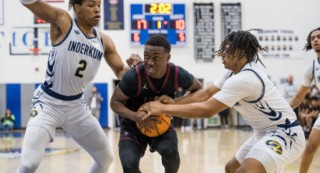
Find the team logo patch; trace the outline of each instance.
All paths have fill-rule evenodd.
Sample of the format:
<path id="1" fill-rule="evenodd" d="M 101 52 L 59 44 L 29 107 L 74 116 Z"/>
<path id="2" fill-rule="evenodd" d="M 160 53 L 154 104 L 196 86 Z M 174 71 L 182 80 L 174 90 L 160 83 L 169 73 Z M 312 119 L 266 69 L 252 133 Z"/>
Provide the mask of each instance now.
<path id="1" fill-rule="evenodd" d="M 30 117 L 34 117 L 38 115 L 38 111 L 36 110 L 32 110 L 30 114 Z"/>
<path id="2" fill-rule="evenodd" d="M 277 153 L 281 155 L 283 152 L 283 150 L 280 144 L 276 141 L 272 140 L 268 140 L 267 142 L 266 140 L 266 145 L 271 149 Z"/>

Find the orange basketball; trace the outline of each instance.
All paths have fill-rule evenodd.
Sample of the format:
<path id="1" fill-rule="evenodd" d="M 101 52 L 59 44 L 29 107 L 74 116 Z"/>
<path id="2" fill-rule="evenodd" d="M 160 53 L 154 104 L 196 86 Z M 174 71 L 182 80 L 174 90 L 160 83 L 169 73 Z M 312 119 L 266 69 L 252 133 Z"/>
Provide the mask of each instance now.
<path id="1" fill-rule="evenodd" d="M 142 127 L 137 123 L 137 126 L 141 133 L 149 137 L 157 137 L 165 133 L 169 128 L 171 124 L 171 118 L 165 114 L 161 114 L 160 117 L 161 123 L 155 123 L 155 128 L 156 126 L 157 130 L 151 129 L 148 130 L 150 131 L 146 131 L 146 129 Z"/>

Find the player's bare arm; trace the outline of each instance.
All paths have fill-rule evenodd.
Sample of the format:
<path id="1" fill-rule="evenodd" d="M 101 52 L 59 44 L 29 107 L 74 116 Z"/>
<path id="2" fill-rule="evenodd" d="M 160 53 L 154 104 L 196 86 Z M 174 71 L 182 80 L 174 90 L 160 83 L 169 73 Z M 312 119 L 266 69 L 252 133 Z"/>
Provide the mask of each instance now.
<path id="1" fill-rule="evenodd" d="M 294 109 L 299 105 L 301 104 L 304 99 L 304 98 L 308 92 L 310 88 L 311 87 L 302 86 L 302 84 L 298 91 L 294 97 L 291 101 L 290 106 Z"/>
<path id="2" fill-rule="evenodd" d="M 149 102 L 141 106 L 139 110 L 148 112 L 148 113 L 143 119 L 147 118 L 151 115 L 159 115 L 163 113 L 183 118 L 208 118 L 227 108 L 228 108 L 228 106 L 219 101 L 212 97 L 206 101 L 202 102 L 195 103 L 174 105 L 170 104 L 162 104 L 159 100 L 157 101 Z"/>
<path id="3" fill-rule="evenodd" d="M 177 101 L 175 100 L 183 100 L 182 97 L 180 97 L 176 99 L 174 99 L 166 95 L 164 95 L 160 97 L 156 100 L 160 100 L 161 103 L 168 104 L 182 104 L 182 102 L 180 101 L 175 102 Z M 193 93 L 202 89 L 202 85 L 200 81 L 196 78 L 194 78 L 193 84 L 186 90 L 190 92 L 188 93 Z"/>
<path id="4" fill-rule="evenodd" d="M 122 116 L 138 123 L 143 127 L 146 128 L 155 128 L 154 125 L 155 122 L 159 122 L 159 119 L 155 116 L 151 116 L 148 120 L 142 121 L 142 116 L 143 118 L 146 114 L 146 112 L 144 111 L 138 111 L 136 112 L 132 111 L 126 107 L 124 103 L 130 98 L 124 94 L 119 87 L 118 85 L 115 89 L 110 102 L 111 109 L 115 112 Z"/>
<path id="5" fill-rule="evenodd" d="M 214 86 L 210 86 L 210 87 L 203 89 L 197 91 L 193 93 L 191 93 L 183 97 L 175 99 L 175 103 L 178 104 L 184 104 L 198 102 L 202 102 L 209 99 L 211 97 L 220 90 L 220 89 Z"/>
<path id="6" fill-rule="evenodd" d="M 124 63 L 123 63 L 121 58 L 117 51 L 116 47 L 115 47 L 114 43 L 110 37 L 102 33 L 100 33 L 105 47 L 105 59 L 107 63 L 111 68 L 118 79 L 122 79 L 122 77 L 129 69 L 129 67 L 141 61 L 141 57 L 137 54 L 131 54 L 131 55 L 127 61 L 128 65 L 127 67 Z"/>
<path id="7" fill-rule="evenodd" d="M 24 4 L 27 8 L 33 12 L 34 14 L 50 23 L 50 33 L 51 43 L 54 44 L 60 43 L 64 38 L 68 32 L 68 31 L 71 26 L 71 21 L 72 21 L 71 17 L 66 11 L 56 7 L 52 6 L 49 4 L 41 0 L 38 0 L 33 3 L 29 4 Z"/>
<path id="8" fill-rule="evenodd" d="M 130 68 L 126 66 L 125 65 L 122 61 L 120 56 L 114 44 L 114 43 L 110 37 L 102 33 L 100 33 L 103 40 L 105 51 L 104 57 L 107 63 L 110 67 L 118 79 L 122 79 L 123 74 Z"/>

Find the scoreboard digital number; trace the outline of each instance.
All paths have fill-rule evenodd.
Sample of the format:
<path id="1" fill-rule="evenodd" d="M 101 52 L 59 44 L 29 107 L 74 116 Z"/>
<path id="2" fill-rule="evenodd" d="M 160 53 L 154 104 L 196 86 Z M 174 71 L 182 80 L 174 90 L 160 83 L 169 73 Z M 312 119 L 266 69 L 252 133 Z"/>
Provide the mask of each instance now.
<path id="1" fill-rule="evenodd" d="M 186 42 L 186 32 L 185 9 L 185 4 L 160 3 L 151 3 L 149 4 L 131 4 L 130 8 L 131 10 L 131 17 L 130 15 L 131 23 L 131 28 L 130 32 L 131 36 L 131 45 L 135 46 L 139 46 L 144 45 L 150 36 L 156 34 L 160 34 L 166 37 L 171 44 L 172 45 L 181 46 L 185 46 Z"/>

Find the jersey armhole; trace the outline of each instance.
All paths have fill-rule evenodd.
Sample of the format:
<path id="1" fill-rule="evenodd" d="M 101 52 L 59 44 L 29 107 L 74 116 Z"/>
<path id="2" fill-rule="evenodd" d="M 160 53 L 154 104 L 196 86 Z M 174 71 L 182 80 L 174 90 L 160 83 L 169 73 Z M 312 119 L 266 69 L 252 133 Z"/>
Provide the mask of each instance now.
<path id="1" fill-rule="evenodd" d="M 56 47 L 62 44 L 67 38 L 70 34 L 72 30 L 72 28 L 73 28 L 75 24 L 73 18 L 71 21 L 71 25 L 67 33 L 63 39 L 58 43 L 56 44 L 52 44 L 53 47 Z"/>

